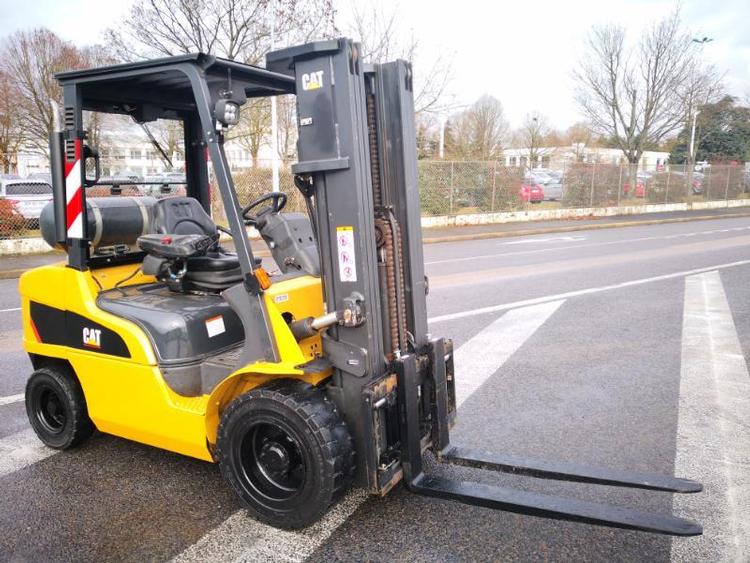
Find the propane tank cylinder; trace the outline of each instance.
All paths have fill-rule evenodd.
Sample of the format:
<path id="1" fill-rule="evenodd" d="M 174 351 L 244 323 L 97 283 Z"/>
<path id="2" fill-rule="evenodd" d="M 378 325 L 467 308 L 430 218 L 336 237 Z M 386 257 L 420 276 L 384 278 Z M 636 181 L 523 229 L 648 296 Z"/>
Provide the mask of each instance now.
<path id="1" fill-rule="evenodd" d="M 157 199 L 150 197 L 136 197 L 115 196 L 109 197 L 87 198 L 86 204 L 87 230 L 88 237 L 94 250 L 102 247 L 123 244 L 133 247 L 139 236 L 150 233 L 153 214 L 152 209 Z M 51 201 L 42 210 L 39 221 L 42 236 L 47 243 L 54 248 L 65 250 L 64 246 L 56 243 L 54 209 Z"/>

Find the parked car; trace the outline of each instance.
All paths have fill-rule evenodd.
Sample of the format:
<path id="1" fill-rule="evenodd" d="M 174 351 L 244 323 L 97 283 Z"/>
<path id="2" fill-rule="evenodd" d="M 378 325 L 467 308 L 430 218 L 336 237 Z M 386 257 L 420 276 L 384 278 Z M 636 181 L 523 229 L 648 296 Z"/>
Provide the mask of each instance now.
<path id="1" fill-rule="evenodd" d="M 623 185 L 623 194 L 627 197 L 645 198 L 646 194 L 646 187 L 652 176 L 650 173 L 642 172 L 638 172 L 636 176 L 636 181 L 635 190 L 631 192 L 631 183 L 627 180 Z"/>
<path id="2" fill-rule="evenodd" d="M 703 183 L 705 176 L 703 173 L 697 172 L 693 172 L 692 186 L 691 190 L 694 195 L 699 195 L 703 193 Z M 673 183 L 685 185 L 687 181 L 687 176 L 685 172 L 679 171 L 674 171 L 669 174 L 671 174 Z"/>
<path id="3" fill-rule="evenodd" d="M 38 172 L 36 173 L 28 174 L 27 179 L 40 180 L 41 180 L 45 181 L 50 184 L 52 183 L 51 173 Z"/>
<path id="4" fill-rule="evenodd" d="M 542 169 L 535 169 L 530 171 L 526 174 L 525 181 L 534 184 L 542 186 L 545 200 L 554 201 L 561 200 L 563 196 L 563 188 L 562 177 L 553 172 Z"/>
<path id="5" fill-rule="evenodd" d="M 167 172 L 162 174 L 146 176 L 141 190 L 145 195 L 149 195 L 157 198 L 182 195 L 186 195 L 186 178 L 184 173 L 178 172 Z"/>
<path id="6" fill-rule="evenodd" d="M 520 197 L 523 202 L 535 203 L 539 203 L 544 200 L 544 190 L 542 186 L 531 181 L 524 180 L 520 188 L 519 193 Z"/>
<path id="7" fill-rule="evenodd" d="M 0 198 L 4 199 L 12 203 L 17 211 L 31 225 L 38 224 L 38 219 L 45 204 L 52 200 L 52 188 L 50 183 L 42 180 L 20 179 L 0 179 Z"/>

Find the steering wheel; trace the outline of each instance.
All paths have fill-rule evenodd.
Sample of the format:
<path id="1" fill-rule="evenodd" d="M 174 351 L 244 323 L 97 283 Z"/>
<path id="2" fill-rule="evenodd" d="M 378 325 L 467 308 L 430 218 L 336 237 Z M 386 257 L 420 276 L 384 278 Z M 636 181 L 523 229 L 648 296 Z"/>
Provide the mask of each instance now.
<path id="1" fill-rule="evenodd" d="M 242 215 L 248 225 L 257 226 L 259 218 L 269 213 L 274 212 L 278 213 L 284 208 L 287 202 L 287 194 L 280 192 L 271 192 L 256 199 L 242 209 Z M 249 212 L 269 200 L 273 200 L 271 204 L 262 208 L 256 214 L 252 215 Z"/>

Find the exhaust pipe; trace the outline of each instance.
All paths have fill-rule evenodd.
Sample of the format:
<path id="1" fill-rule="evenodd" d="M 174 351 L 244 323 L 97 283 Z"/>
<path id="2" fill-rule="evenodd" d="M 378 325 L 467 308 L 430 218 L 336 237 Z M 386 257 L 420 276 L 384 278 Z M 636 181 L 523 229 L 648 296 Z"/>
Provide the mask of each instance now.
<path id="1" fill-rule="evenodd" d="M 49 136 L 50 166 L 53 197 L 55 233 L 55 241 L 62 245 L 66 245 L 67 235 L 66 212 L 65 176 L 64 165 L 64 133 L 58 105 L 54 100 L 50 100 L 53 117 L 53 130 Z"/>

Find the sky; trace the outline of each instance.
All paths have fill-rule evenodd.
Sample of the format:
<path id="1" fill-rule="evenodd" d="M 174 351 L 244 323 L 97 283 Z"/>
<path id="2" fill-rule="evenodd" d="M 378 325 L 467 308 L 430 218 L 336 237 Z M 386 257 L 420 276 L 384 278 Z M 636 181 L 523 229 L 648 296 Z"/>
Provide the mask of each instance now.
<path id="1" fill-rule="evenodd" d="M 449 101 L 456 107 L 471 103 L 483 94 L 493 95 L 501 101 L 511 125 L 517 128 L 528 113 L 546 116 L 553 126 L 563 129 L 581 119 L 574 102 L 574 87 L 571 74 L 582 54 L 586 35 L 594 24 L 616 23 L 625 26 L 629 38 L 635 41 L 644 28 L 670 13 L 676 5 L 673 1 L 651 0 L 569 0 L 565 2 L 546 0 L 507 3 L 472 0 L 411 0 L 373 0 L 384 12 L 397 11 L 399 32 L 404 36 L 412 35 L 419 41 L 415 72 L 418 81 L 420 68 L 429 70 L 438 54 L 450 63 Z M 725 83 L 729 92 L 741 98 L 750 98 L 750 0 L 686 0 L 681 4 L 684 24 L 696 36 L 714 38 L 703 50 L 704 59 L 726 72 Z M 134 0 L 26 0 L 20 10 L 18 0 L 0 0 L 0 37 L 20 28 L 45 26 L 78 45 L 101 42 L 103 31 L 121 21 Z M 335 0 L 338 28 L 346 30 L 351 17 L 350 0 Z"/>

